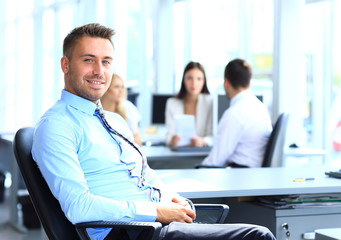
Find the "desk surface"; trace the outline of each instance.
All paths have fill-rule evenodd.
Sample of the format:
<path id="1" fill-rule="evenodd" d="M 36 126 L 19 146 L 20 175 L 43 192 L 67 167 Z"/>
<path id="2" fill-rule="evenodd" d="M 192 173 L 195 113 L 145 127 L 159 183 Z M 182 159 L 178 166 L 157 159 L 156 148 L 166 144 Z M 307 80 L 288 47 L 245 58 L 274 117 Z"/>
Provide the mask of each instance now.
<path id="1" fill-rule="evenodd" d="M 325 171 L 336 170 L 321 167 L 317 168 L 286 168 L 259 168 L 237 169 L 193 169 L 171 170 L 156 170 L 161 179 L 168 186 L 183 196 L 189 198 L 209 198 L 251 196 L 284 195 L 289 194 L 334 193 L 341 193 L 341 179 L 330 178 L 324 174 Z M 303 177 L 317 177 L 317 180 L 313 180 L 301 182 L 294 182 L 293 179 Z"/>
<path id="2" fill-rule="evenodd" d="M 328 154 L 328 151 L 324 149 L 305 148 L 298 147 L 300 148 L 289 148 L 284 151 L 285 156 L 299 157 L 303 157 L 320 156 L 324 156 Z"/>
<path id="3" fill-rule="evenodd" d="M 341 228 L 332 228 L 328 229 L 319 229 L 315 230 L 316 236 L 316 240 L 336 240 L 341 239 Z"/>

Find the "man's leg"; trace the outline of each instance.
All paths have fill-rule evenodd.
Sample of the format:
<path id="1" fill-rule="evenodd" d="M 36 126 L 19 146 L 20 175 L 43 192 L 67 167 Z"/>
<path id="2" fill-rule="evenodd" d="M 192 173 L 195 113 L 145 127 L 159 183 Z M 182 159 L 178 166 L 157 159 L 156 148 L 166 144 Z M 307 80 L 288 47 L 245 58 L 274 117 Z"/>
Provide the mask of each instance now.
<path id="1" fill-rule="evenodd" d="M 245 224 L 190 224 L 174 222 L 162 228 L 160 235 L 160 240 L 178 240 L 185 239 L 187 240 L 192 239 L 198 240 L 202 239 L 227 240 L 275 240 L 275 238 L 271 232 L 267 228 L 255 225 Z"/>

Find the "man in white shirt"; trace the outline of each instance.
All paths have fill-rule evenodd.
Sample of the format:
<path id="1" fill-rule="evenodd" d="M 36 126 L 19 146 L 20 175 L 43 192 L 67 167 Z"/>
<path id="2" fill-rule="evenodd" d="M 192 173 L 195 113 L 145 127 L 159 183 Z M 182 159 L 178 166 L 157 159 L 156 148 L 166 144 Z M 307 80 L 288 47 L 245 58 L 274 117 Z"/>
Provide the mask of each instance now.
<path id="1" fill-rule="evenodd" d="M 239 59 L 235 59 L 228 63 L 225 69 L 224 80 L 224 88 L 227 96 L 230 100 L 230 107 L 224 113 L 218 125 L 218 129 L 212 150 L 208 156 L 203 161 L 202 165 L 241 167 L 261 167 L 267 143 L 272 130 L 271 121 L 267 110 L 265 106 L 250 90 L 250 84 L 252 73 L 251 67 L 246 61 Z"/>

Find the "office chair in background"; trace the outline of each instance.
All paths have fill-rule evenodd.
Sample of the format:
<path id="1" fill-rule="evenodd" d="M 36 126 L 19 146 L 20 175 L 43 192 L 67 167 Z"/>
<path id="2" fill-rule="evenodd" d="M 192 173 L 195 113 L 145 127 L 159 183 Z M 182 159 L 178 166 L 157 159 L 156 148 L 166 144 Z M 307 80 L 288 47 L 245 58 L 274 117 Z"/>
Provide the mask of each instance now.
<path id="1" fill-rule="evenodd" d="M 280 114 L 274 126 L 268 142 L 266 148 L 265 154 L 264 155 L 262 167 L 276 167 L 283 166 L 283 161 L 284 155 L 283 153 L 287 128 L 289 118 L 289 114 L 285 112 L 281 114 Z"/>
<path id="2" fill-rule="evenodd" d="M 268 141 L 263 159 L 262 166 L 263 167 L 278 167 L 283 165 L 283 158 L 284 156 L 283 151 L 284 147 L 288 121 L 289 119 L 289 114 L 284 112 L 285 113 L 280 114 L 274 126 Z M 224 167 L 198 164 L 194 167 L 197 168 L 226 168 Z"/>
<path id="3" fill-rule="evenodd" d="M 13 144 L 15 156 L 35 209 L 40 220 L 47 235 L 50 240 L 65 240 L 90 239 L 86 230 L 88 228 L 108 228 L 129 229 L 129 231 L 139 230 L 143 230 L 145 234 L 143 239 L 158 239 L 162 225 L 158 222 L 120 222 L 98 221 L 81 223 L 74 225 L 68 221 L 60 207 L 58 200 L 54 198 L 47 184 L 41 174 L 35 162 L 32 157 L 31 152 L 34 128 L 30 127 L 26 127 L 21 129 L 16 133 Z M 197 217 L 199 221 L 204 221 L 208 223 L 224 223 L 229 208 L 223 204 L 210 204 L 200 205 L 195 205 L 197 210 Z M 212 218 L 207 218 L 208 211 L 216 213 L 216 217 L 213 221 Z"/>

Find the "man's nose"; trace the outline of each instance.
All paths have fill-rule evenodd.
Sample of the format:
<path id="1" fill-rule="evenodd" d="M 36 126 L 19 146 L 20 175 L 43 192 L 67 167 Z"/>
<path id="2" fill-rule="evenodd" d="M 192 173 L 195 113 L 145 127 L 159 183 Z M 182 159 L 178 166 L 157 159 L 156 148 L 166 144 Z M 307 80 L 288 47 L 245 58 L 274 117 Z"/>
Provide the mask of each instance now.
<path id="1" fill-rule="evenodd" d="M 93 66 L 93 70 L 94 74 L 103 75 L 104 69 L 104 68 L 101 62 L 95 62 Z"/>

